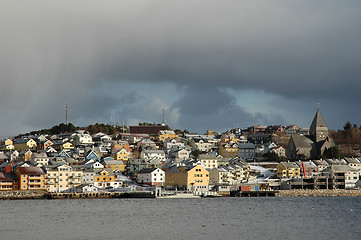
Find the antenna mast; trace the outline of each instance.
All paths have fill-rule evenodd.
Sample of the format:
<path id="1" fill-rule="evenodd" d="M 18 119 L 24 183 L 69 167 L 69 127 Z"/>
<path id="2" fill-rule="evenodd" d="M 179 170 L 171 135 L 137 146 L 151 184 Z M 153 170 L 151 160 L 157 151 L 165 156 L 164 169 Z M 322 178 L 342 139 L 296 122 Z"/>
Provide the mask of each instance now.
<path id="1" fill-rule="evenodd" d="M 166 125 L 165 116 L 165 108 L 163 108 L 163 125 Z"/>
<path id="2" fill-rule="evenodd" d="M 69 106 L 66 102 L 64 106 L 65 108 L 65 115 L 66 125 L 68 125 L 68 108 Z"/>

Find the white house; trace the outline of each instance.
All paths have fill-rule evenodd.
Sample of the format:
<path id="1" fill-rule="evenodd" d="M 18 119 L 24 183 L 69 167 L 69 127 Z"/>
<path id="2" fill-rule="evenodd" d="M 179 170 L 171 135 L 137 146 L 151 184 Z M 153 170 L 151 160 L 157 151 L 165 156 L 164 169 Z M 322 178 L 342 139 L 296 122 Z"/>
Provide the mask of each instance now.
<path id="1" fill-rule="evenodd" d="M 73 144 L 77 146 L 82 145 L 90 145 L 94 144 L 92 137 L 88 134 L 84 133 L 86 132 L 82 130 L 78 130 L 73 136 Z"/>
<path id="2" fill-rule="evenodd" d="M 42 152 L 38 153 L 33 153 L 31 157 L 31 160 L 35 162 L 36 162 L 37 166 L 43 166 L 48 165 L 49 159 L 49 158 L 45 152 Z"/>
<path id="3" fill-rule="evenodd" d="M 164 162 L 166 160 L 165 153 L 163 150 L 153 150 L 143 149 L 140 155 L 140 159 L 149 160 L 154 159 L 161 160 L 159 161 Z"/>
<path id="4" fill-rule="evenodd" d="M 171 149 L 175 149 L 173 148 L 176 147 L 179 149 L 183 149 L 185 146 L 183 142 L 182 142 L 178 139 L 169 139 L 164 141 L 164 149 L 168 155 Z"/>
<path id="5" fill-rule="evenodd" d="M 137 179 L 139 184 L 145 184 L 153 186 L 163 186 L 165 182 L 165 172 L 162 170 L 158 168 L 147 168 L 138 172 L 138 177 Z"/>
<path id="6" fill-rule="evenodd" d="M 94 169 L 90 168 L 88 168 L 83 170 L 83 176 L 82 180 L 83 184 L 94 184 L 94 178 L 95 174 Z"/>

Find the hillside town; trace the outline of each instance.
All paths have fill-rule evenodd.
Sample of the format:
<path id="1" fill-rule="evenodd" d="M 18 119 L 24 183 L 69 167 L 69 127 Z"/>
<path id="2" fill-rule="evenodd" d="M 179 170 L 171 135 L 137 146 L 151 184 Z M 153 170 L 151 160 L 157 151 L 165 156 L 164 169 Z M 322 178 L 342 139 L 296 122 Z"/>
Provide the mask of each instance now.
<path id="1" fill-rule="evenodd" d="M 165 124 L 130 126 L 127 132 L 110 135 L 100 132 L 91 135 L 84 130 L 77 130 L 71 133 L 36 135 L 30 135 L 12 139 L 4 139 L 0 145 L 0 191 L 43 190 L 52 193 L 84 193 L 140 191 L 154 187 L 169 191 L 178 191 L 202 194 L 210 192 L 227 195 L 231 190 L 254 191 L 301 189 L 355 189 L 361 187 L 361 162 L 357 157 L 327 158 L 336 146 L 329 135 L 329 130 L 319 109 L 318 109 L 309 128 L 301 128 L 295 125 L 287 126 L 278 125 L 266 126 L 252 126 L 245 129 L 233 129 L 223 133 L 217 133 L 209 130 L 204 134 L 171 131 Z"/>

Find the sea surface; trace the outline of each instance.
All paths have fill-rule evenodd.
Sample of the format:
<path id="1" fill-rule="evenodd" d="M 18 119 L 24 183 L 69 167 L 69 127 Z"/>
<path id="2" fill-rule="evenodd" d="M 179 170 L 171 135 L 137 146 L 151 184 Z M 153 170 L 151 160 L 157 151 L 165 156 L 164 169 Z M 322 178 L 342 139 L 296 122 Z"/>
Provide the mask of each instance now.
<path id="1" fill-rule="evenodd" d="M 270 197 L 268 198 L 213 198 L 191 199 L 76 199 L 54 200 L 8 200 L 0 201 L 0 240 L 41 239 L 53 240 L 60 239 L 95 239 L 99 240 L 122 239 L 263 239 L 361 239 L 361 197 Z"/>

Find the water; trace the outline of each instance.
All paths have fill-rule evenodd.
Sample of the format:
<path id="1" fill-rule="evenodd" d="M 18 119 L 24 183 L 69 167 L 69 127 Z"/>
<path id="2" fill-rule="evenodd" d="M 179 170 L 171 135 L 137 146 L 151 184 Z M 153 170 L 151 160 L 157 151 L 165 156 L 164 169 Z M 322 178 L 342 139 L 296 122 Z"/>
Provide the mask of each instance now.
<path id="1" fill-rule="evenodd" d="M 51 200 L 24 200 L 0 201 L 0 240 L 17 239 L 107 239 L 208 239 L 343 239 L 361 239 L 361 197 L 317 197 L 277 198 L 233 198 L 179 199 L 81 199 Z"/>

